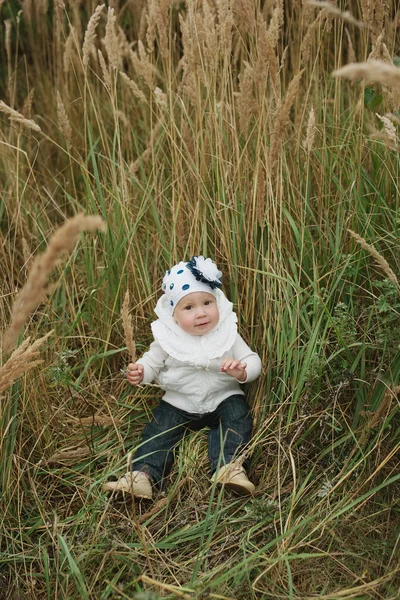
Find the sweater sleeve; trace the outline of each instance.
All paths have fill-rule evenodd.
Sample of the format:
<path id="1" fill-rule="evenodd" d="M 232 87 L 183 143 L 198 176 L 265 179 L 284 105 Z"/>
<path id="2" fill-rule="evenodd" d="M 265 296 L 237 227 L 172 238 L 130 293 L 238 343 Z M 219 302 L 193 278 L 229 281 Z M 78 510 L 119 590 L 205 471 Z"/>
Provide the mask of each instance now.
<path id="1" fill-rule="evenodd" d="M 164 365 L 165 361 L 169 354 L 163 350 L 161 346 L 157 341 L 152 342 L 148 351 L 144 353 L 142 357 L 136 363 L 144 366 L 144 371 L 143 384 L 150 383 L 157 377 L 159 372 Z"/>
<path id="2" fill-rule="evenodd" d="M 255 380 L 260 374 L 262 365 L 260 357 L 244 342 L 240 335 L 237 335 L 235 342 L 233 346 L 233 357 L 241 362 L 245 362 L 247 365 L 246 369 L 247 377 L 245 381 L 240 383 L 250 382 Z"/>

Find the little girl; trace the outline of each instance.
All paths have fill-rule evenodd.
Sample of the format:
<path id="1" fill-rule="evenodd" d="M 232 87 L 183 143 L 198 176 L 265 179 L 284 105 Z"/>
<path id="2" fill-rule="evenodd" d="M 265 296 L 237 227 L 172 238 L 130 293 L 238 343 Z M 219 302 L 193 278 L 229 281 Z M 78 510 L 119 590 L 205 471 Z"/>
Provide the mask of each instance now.
<path id="1" fill-rule="evenodd" d="M 151 324 L 154 339 L 149 350 L 134 364 L 128 364 L 127 377 L 131 385 L 154 382 L 158 383 L 165 393 L 159 405 L 153 411 L 153 419 L 145 426 L 142 442 L 133 458 L 133 471 L 126 474 L 117 481 L 105 483 L 105 490 L 130 493 L 137 498 L 152 499 L 152 485 L 159 486 L 170 471 L 173 461 L 173 450 L 188 430 L 210 427 L 208 437 L 212 479 L 242 495 L 253 495 L 255 487 L 248 479 L 240 456 L 251 437 L 252 419 L 240 384 L 255 380 L 261 372 L 261 361 L 237 333 L 237 318 L 232 305 L 221 290 L 221 273 L 210 258 L 195 256 L 187 263 L 181 262 L 168 270 L 163 280 L 163 296 L 158 300 L 155 310 L 158 319 Z"/>

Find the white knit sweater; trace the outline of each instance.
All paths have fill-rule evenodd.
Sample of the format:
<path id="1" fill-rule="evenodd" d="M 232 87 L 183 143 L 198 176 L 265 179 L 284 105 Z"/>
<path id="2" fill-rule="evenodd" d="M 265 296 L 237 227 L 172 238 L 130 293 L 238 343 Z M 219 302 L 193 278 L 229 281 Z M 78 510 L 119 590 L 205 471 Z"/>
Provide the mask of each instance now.
<path id="1" fill-rule="evenodd" d="M 233 358 L 246 363 L 247 382 L 253 381 L 260 375 L 261 363 L 259 356 L 248 346 L 237 332 L 237 319 L 231 304 L 220 290 L 217 290 L 217 300 L 220 317 L 218 325 L 210 332 L 202 336 L 190 335 L 182 330 L 173 319 L 163 297 L 158 301 L 155 311 L 160 318 L 151 324 L 155 340 L 151 345 L 149 350 L 137 362 L 145 367 L 143 383 L 156 382 L 165 392 L 163 400 L 187 412 L 201 414 L 211 412 L 225 399 L 234 394 L 244 395 L 239 382 L 229 375 L 220 371 L 223 358 Z"/>

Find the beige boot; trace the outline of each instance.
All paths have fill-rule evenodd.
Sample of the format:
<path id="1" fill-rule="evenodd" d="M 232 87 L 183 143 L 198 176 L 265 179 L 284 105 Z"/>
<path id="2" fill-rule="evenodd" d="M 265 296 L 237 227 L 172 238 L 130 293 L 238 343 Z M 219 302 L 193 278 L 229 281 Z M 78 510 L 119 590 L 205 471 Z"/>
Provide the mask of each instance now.
<path id="1" fill-rule="evenodd" d="M 213 475 L 212 480 L 216 480 L 218 485 L 224 485 L 238 494 L 245 496 L 254 494 L 255 490 L 255 486 L 248 478 L 244 468 L 236 463 L 231 463 L 227 465 L 224 465 Z"/>
<path id="2" fill-rule="evenodd" d="M 103 486 L 103 490 L 106 491 L 128 493 L 132 494 L 135 498 L 152 499 L 152 489 L 151 482 L 147 476 L 143 472 L 137 471 L 129 472 L 115 482 L 108 482 Z"/>

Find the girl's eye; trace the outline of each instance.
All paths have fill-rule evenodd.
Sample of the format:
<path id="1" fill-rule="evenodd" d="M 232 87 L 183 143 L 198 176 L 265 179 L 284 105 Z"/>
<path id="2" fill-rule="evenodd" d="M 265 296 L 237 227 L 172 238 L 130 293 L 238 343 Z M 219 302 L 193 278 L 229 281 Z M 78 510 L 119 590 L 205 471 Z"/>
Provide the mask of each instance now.
<path id="1" fill-rule="evenodd" d="M 185 307 L 185 310 L 189 310 L 193 307 L 190 305 L 189 305 Z"/>
<path id="2" fill-rule="evenodd" d="M 212 301 L 205 301 L 205 305 L 207 306 L 212 303 L 210 302 Z"/>

